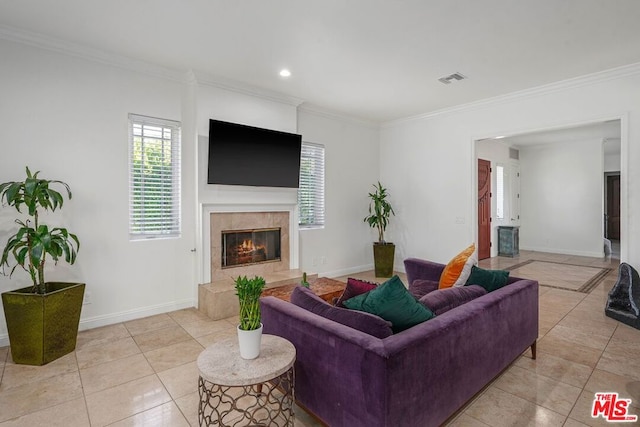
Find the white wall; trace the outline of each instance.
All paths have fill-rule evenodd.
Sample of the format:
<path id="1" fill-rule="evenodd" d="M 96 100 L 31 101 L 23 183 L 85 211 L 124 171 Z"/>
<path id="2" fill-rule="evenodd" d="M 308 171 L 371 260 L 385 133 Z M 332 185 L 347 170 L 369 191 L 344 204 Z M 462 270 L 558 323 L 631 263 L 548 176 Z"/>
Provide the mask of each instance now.
<path id="1" fill-rule="evenodd" d="M 604 160 L 604 171 L 607 172 L 619 172 L 620 168 L 620 163 L 621 159 L 619 154 L 617 154 L 612 155 L 605 155 Z"/>
<path id="2" fill-rule="evenodd" d="M 372 185 L 377 182 L 379 174 L 378 164 L 379 154 L 378 127 L 368 123 L 349 120 L 301 109 L 298 118 L 298 130 L 303 136 L 304 141 L 325 145 L 325 227 L 321 229 L 309 229 L 300 231 L 301 262 L 300 268 L 327 276 L 335 276 L 344 275 L 373 268 L 372 242 L 377 239 L 373 232 L 363 220 L 367 213 L 369 200 L 367 194 L 373 190 Z M 392 205 L 395 199 L 393 192 L 390 197 Z"/>
<path id="3" fill-rule="evenodd" d="M 579 79 L 454 109 L 444 112 L 388 123 L 383 126 L 381 133 L 381 178 L 398 200 L 396 212 L 398 216 L 394 232 L 399 238 L 401 256 L 415 256 L 445 262 L 476 238 L 474 203 L 475 185 L 475 140 L 498 135 L 507 135 L 617 118 L 621 118 L 622 136 L 622 228 L 621 255 L 623 260 L 640 266 L 640 242 L 632 238 L 640 227 L 640 191 L 629 183 L 638 182 L 640 171 L 626 166 L 640 162 L 640 98 L 635 95 L 640 89 L 640 71 L 637 66 Z"/>
<path id="4" fill-rule="evenodd" d="M 520 249 L 528 250 L 599 257 L 603 255 L 603 164 L 602 141 L 598 139 L 587 141 L 565 142 L 520 148 L 521 180 L 521 208 Z"/>
<path id="5" fill-rule="evenodd" d="M 476 157 L 471 148 L 474 137 L 461 129 L 464 125 L 447 117 L 441 119 L 413 120 L 388 125 L 381 129 L 381 165 L 380 178 L 393 196 L 396 216 L 390 227 L 389 235 L 396 244 L 396 268 L 402 268 L 402 260 L 408 257 L 416 257 L 446 262 L 463 248 L 475 241 L 474 210 L 471 201 L 476 198 L 476 191 L 471 180 L 476 171 L 472 167 Z"/>
<path id="6" fill-rule="evenodd" d="M 63 180 L 71 186 L 74 198 L 65 205 L 61 217 L 62 223 L 80 237 L 81 245 L 77 263 L 69 268 L 62 263 L 48 275 L 48 280 L 85 281 L 92 303 L 83 307 L 81 328 L 91 327 L 193 305 L 195 294 L 193 286 L 193 255 L 190 251 L 194 244 L 193 198 L 189 199 L 189 181 L 194 181 L 189 168 L 183 172 L 183 184 L 187 189 L 183 203 L 183 238 L 130 242 L 128 233 L 128 112 L 181 121 L 182 85 L 177 82 L 6 41 L 0 40 L 0 115 L 2 122 L 0 129 L 0 182 L 22 179 L 25 165 L 42 172 L 42 177 Z M 0 290 L 5 291 L 28 284 L 28 275 L 17 270 L 12 279 L 0 275 Z M 0 241 L 5 242 L 9 234 L 15 230 L 12 220 L 16 214 L 3 208 L 0 223 Z M 6 343 L 6 326 L 2 315 L 0 322 L 0 346 Z M 183 162 L 188 163 L 194 148 L 186 146 L 183 152 Z"/>
<path id="7" fill-rule="evenodd" d="M 620 167 L 621 160 L 620 147 L 621 143 L 620 139 L 614 138 L 616 139 L 605 139 L 603 143 L 604 149 L 604 172 L 620 172 Z"/>

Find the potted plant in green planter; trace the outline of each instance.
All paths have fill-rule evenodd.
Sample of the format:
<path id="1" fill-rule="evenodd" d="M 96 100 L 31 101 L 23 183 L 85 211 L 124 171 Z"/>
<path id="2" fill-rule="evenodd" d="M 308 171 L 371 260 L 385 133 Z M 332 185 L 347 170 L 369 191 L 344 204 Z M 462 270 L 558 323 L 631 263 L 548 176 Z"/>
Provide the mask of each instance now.
<path id="1" fill-rule="evenodd" d="M 393 243 L 384 241 L 384 233 L 389 223 L 390 216 L 395 214 L 391 205 L 387 199 L 388 193 L 386 189 L 378 182 L 377 186 L 373 184 L 375 191 L 368 194 L 369 198 L 371 199 L 369 207 L 369 215 L 364 218 L 364 222 L 368 223 L 370 227 L 377 228 L 378 234 L 378 241 L 373 243 L 375 273 L 375 277 L 391 277 L 393 273 L 395 246 Z"/>
<path id="2" fill-rule="evenodd" d="M 235 281 L 236 294 L 239 299 L 240 308 L 239 317 L 239 324 L 237 328 L 238 334 L 240 353 L 241 357 L 245 359 L 253 359 L 259 356 L 263 324 L 262 326 L 259 299 L 265 284 L 264 278 L 257 276 L 250 279 L 245 276 L 238 276 Z"/>
<path id="3" fill-rule="evenodd" d="M 61 258 L 70 264 L 75 262 L 79 245 L 78 237 L 64 228 L 50 227 L 40 221 L 39 213 L 43 211 L 54 211 L 63 205 L 63 195 L 51 188 L 52 184 L 62 186 L 71 200 L 72 195 L 69 187 L 65 182 L 42 179 L 38 177 L 39 172 L 32 174 L 27 167 L 25 181 L 0 183 L 0 201 L 3 206 L 12 206 L 21 214 L 27 215 L 28 219 L 15 219 L 19 229 L 8 238 L 0 259 L 3 270 L 10 268 L 10 277 L 19 265 L 30 275 L 33 285 L 28 287 L 2 293 L 2 300 L 9 337 L 12 357 L 15 363 L 33 365 L 43 365 L 71 352 L 75 349 L 85 283 L 45 282 L 45 262 L 50 258 L 56 263 Z"/>

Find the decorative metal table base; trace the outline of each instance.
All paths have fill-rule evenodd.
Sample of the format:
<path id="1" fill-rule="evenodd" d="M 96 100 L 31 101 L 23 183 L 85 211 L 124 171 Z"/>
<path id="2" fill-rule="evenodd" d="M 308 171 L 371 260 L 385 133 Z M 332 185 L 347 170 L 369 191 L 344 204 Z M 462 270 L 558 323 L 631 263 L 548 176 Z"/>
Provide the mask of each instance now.
<path id="1" fill-rule="evenodd" d="M 227 426 L 231 427 L 250 426 L 275 426 L 282 427 L 294 425 L 293 405 L 294 401 L 293 391 L 294 377 L 294 367 L 270 381 L 260 384 L 240 386 L 225 386 L 212 383 L 199 376 L 199 393 L 200 399 L 198 411 L 199 426 Z"/>

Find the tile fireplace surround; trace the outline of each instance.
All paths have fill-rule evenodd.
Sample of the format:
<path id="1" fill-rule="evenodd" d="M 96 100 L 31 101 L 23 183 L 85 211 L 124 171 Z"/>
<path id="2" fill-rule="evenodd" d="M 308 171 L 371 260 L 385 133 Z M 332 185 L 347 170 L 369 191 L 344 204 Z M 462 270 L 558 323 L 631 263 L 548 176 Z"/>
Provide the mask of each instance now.
<path id="1" fill-rule="evenodd" d="M 289 212 L 280 211 L 276 212 L 215 212 L 210 214 L 211 276 L 211 282 L 233 278 L 242 275 L 252 276 L 257 275 L 263 276 L 273 273 L 290 269 L 290 247 Z M 280 261 L 222 269 L 222 241 L 221 237 L 222 231 L 235 230 L 256 229 L 259 228 L 280 228 L 281 248 L 281 257 Z"/>
<path id="2" fill-rule="evenodd" d="M 281 286 L 300 282 L 303 273 L 297 269 L 291 269 L 291 247 L 292 243 L 291 228 L 291 211 L 261 211 L 259 212 L 210 212 L 210 228 L 209 237 L 211 282 L 199 285 L 198 290 L 198 309 L 212 319 L 217 320 L 237 315 L 239 310 L 237 297 L 235 292 L 234 279 L 239 276 L 244 275 L 251 277 L 257 275 L 264 277 L 267 283 L 267 287 Z M 243 265 L 222 269 L 222 230 L 245 230 L 259 228 L 280 228 L 281 249 L 281 260 L 264 263 Z M 314 279 L 318 275 L 313 275 L 309 280 Z"/>

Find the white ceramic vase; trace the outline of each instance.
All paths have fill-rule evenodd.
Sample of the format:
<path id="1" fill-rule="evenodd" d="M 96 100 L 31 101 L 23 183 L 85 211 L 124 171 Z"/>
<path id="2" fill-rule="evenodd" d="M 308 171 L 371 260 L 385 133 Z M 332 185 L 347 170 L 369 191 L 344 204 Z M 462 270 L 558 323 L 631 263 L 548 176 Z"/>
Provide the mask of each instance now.
<path id="1" fill-rule="evenodd" d="M 260 352 L 261 341 L 263 326 L 261 322 L 259 329 L 245 331 L 247 330 L 241 330 L 238 324 L 237 328 L 240 356 L 244 359 L 254 359 L 258 357 Z"/>

